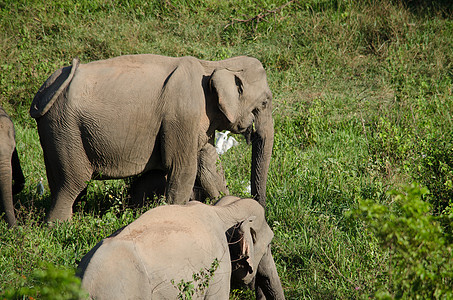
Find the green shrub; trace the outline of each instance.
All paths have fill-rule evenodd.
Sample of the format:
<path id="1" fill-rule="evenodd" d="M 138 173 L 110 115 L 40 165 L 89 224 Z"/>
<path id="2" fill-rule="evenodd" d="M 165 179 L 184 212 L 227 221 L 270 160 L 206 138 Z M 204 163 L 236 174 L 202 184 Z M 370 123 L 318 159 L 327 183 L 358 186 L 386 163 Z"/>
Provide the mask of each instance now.
<path id="1" fill-rule="evenodd" d="M 7 289 L 0 297 L 13 300 L 18 299 L 32 299 L 55 300 L 72 300 L 85 299 L 89 296 L 81 289 L 81 282 L 79 278 L 75 276 L 73 269 L 66 269 L 58 268 L 49 263 L 45 264 L 42 264 L 40 269 L 37 269 L 33 272 L 31 280 L 33 283 L 33 287 L 29 287 L 25 285 L 25 277 L 18 277 L 22 282 L 21 287 L 17 289 L 13 288 Z"/>
<path id="2" fill-rule="evenodd" d="M 443 216 L 437 217 L 433 215 L 431 205 L 422 199 L 429 193 L 427 188 L 414 184 L 404 188 L 403 192 L 393 190 L 389 193 L 393 196 L 393 201 L 390 206 L 377 203 L 371 200 L 359 200 L 359 206 L 354 215 L 365 221 L 367 229 L 374 233 L 382 247 L 388 250 L 390 255 L 388 272 L 389 278 L 389 284 L 382 284 L 375 296 L 379 298 L 432 299 L 449 299 L 453 297 L 453 263 L 452 258 L 453 244 L 451 240 L 452 233 L 450 229 L 453 222 L 453 211 L 451 205 Z M 442 227 L 440 221 L 450 223 L 449 227 Z"/>
<path id="3" fill-rule="evenodd" d="M 452 202 L 453 196 L 453 144 L 449 137 L 441 136 L 428 140 L 425 144 L 421 151 L 422 151 L 416 171 L 416 175 L 420 181 L 429 188 L 430 192 L 428 198 L 433 206 L 435 213 L 438 214 L 442 213 Z"/>

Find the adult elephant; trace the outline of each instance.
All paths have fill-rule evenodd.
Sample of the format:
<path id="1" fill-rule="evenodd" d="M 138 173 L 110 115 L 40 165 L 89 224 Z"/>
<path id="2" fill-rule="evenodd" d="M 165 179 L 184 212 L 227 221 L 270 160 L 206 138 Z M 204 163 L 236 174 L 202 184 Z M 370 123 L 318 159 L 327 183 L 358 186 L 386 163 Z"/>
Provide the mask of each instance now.
<path id="1" fill-rule="evenodd" d="M 284 299 L 284 294 L 270 248 L 273 232 L 265 220 L 264 208 L 253 199 L 241 199 L 227 195 L 214 206 L 206 205 L 196 201 L 191 202 L 187 205 L 165 205 L 150 210 L 130 224 L 97 244 L 88 254 L 83 257 L 79 265 L 78 274 L 82 279 L 82 287 L 86 289 L 93 299 L 177 299 L 182 289 L 192 283 L 192 299 L 229 299 L 230 281 L 241 281 L 247 285 L 254 279 L 257 288 L 264 293 L 260 294 L 267 299 Z"/>
<path id="2" fill-rule="evenodd" d="M 69 219 L 72 214 L 72 205 L 76 197 L 84 188 L 89 179 L 123 178 L 155 170 L 163 170 L 167 175 L 166 197 L 169 203 L 180 204 L 188 201 L 196 178 L 198 153 L 214 138 L 215 130 L 228 130 L 234 133 L 250 134 L 252 143 L 251 187 L 253 196 L 264 206 L 266 196 L 266 181 L 273 143 L 272 96 L 263 66 L 257 59 L 249 57 L 238 57 L 214 62 L 201 60 L 191 57 L 174 58 L 148 54 L 124 56 L 83 64 L 74 58 L 72 66 L 62 68 L 51 75 L 39 90 L 34 99 L 30 111 L 31 116 L 36 119 L 45 161 L 52 201 L 48 221 Z"/>
<path id="3" fill-rule="evenodd" d="M 5 213 L 4 218 L 10 227 L 14 226 L 16 223 L 13 201 L 13 194 L 17 194 L 23 189 L 25 181 L 16 148 L 14 125 L 8 115 L 1 106 L 0 108 L 0 196 L 2 211 L 0 211 Z"/>

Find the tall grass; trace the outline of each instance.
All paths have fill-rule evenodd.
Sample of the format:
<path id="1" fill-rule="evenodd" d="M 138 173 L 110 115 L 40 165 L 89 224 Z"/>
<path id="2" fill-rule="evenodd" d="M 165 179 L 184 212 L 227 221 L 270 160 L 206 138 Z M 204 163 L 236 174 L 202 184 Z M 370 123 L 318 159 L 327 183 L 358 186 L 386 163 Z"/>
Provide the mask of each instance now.
<path id="1" fill-rule="evenodd" d="M 71 1 L 0 1 L 0 103 L 12 117 L 16 126 L 19 154 L 27 181 L 25 190 L 17 197 L 18 227 L 9 231 L 4 222 L 0 222 L 0 292 L 40 284 L 32 270 L 42 268 L 41 261 L 49 262 L 61 268 L 74 268 L 82 256 L 101 239 L 136 218 L 141 213 L 127 209 L 127 184 L 122 181 L 90 183 L 85 201 L 79 202 L 72 222 L 50 228 L 42 223 L 50 198 L 35 122 L 28 115 L 28 108 L 38 88 L 55 69 L 68 64 L 76 55 L 84 62 L 126 54 L 151 53 L 173 56 L 192 55 L 202 59 L 217 60 L 239 55 L 250 55 L 258 58 L 265 66 L 274 99 L 275 143 L 268 181 L 268 221 L 275 233 L 273 251 L 287 299 L 359 298 L 400 295 L 391 275 L 392 252 L 362 220 L 346 217 L 345 213 L 359 208 L 359 200 L 366 199 L 397 210 L 394 197 L 387 193 L 418 180 L 431 191 L 420 198 L 431 203 L 433 216 L 443 216 L 453 194 L 452 128 L 453 38 L 452 7 L 449 2 L 383 1 L 295 1 L 279 10 L 288 1 L 185 1 L 181 0 L 165 1 Z M 241 143 L 221 157 L 231 193 L 246 197 L 250 171 L 250 147 L 239 137 Z M 34 189 L 42 176 L 46 190 L 45 195 L 38 195 Z M 252 293 L 234 290 L 233 299 L 250 299 Z M 445 235 L 451 234 L 451 227 L 444 221 Z M 263 19 L 252 18 L 261 14 L 267 16 Z"/>

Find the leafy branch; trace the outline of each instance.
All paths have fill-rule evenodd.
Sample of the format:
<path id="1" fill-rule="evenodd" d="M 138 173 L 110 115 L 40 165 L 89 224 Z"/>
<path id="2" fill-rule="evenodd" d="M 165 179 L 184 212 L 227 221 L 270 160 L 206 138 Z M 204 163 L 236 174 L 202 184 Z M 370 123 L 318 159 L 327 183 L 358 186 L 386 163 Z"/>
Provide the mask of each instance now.
<path id="1" fill-rule="evenodd" d="M 201 269 L 199 273 L 195 273 L 192 275 L 193 281 L 185 281 L 182 279 L 178 284 L 173 280 L 170 282 L 179 289 L 178 299 L 185 300 L 191 300 L 194 294 L 202 294 L 209 287 L 209 283 L 215 272 L 219 266 L 219 262 L 217 258 L 212 262 L 210 269 Z"/>

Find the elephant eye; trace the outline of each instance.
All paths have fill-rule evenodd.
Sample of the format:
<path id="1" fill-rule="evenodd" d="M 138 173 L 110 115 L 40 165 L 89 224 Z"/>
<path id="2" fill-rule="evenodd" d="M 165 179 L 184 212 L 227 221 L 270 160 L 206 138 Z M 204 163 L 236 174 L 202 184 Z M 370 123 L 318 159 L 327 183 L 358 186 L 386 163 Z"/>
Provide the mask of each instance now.
<path id="1" fill-rule="evenodd" d="M 262 107 L 265 108 L 267 107 L 268 101 L 267 99 L 262 102 Z"/>

